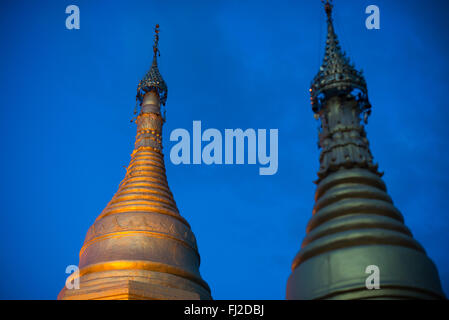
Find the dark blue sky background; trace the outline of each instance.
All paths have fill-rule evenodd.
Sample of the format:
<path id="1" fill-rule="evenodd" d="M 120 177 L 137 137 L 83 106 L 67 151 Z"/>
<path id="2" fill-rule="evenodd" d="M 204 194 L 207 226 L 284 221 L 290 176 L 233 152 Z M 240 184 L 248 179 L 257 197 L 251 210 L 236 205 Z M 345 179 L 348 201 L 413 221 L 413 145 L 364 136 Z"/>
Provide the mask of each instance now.
<path id="1" fill-rule="evenodd" d="M 259 176 L 257 165 L 229 166 L 175 166 L 166 158 L 168 180 L 181 213 L 190 223 L 197 238 L 202 262 L 200 271 L 216 299 L 283 299 L 292 260 L 300 247 L 314 202 L 315 180 L 318 167 L 317 128 L 309 103 L 308 89 L 311 80 L 317 71 L 324 51 L 325 19 L 320 1 L 21 1 L 8 0 L 0 4 L 0 116 L 1 184 L 0 299 L 55 299 L 65 282 L 67 265 L 78 264 L 78 255 L 87 230 L 116 191 L 130 159 L 136 128 L 130 121 L 134 107 L 136 86 L 151 65 L 154 24 L 161 24 L 160 69 L 169 87 L 164 142 L 166 156 L 170 149 L 169 133 L 176 128 L 192 129 L 192 120 L 201 120 L 204 128 L 256 128 L 279 128 L 279 172 L 273 176 Z M 364 68 L 373 109 L 367 130 L 373 154 L 381 169 L 390 194 L 405 217 L 406 222 L 438 267 L 445 291 L 449 294 L 449 232 L 448 115 L 449 64 L 447 59 L 449 22 L 447 1 L 337 0 L 335 6 L 336 29 L 342 44 L 358 68 Z M 365 7 L 371 4 L 379 5 L 381 13 L 381 30 L 368 31 L 365 27 Z M 81 13 L 81 30 L 67 30 L 65 8 L 71 4 L 79 5 Z"/>

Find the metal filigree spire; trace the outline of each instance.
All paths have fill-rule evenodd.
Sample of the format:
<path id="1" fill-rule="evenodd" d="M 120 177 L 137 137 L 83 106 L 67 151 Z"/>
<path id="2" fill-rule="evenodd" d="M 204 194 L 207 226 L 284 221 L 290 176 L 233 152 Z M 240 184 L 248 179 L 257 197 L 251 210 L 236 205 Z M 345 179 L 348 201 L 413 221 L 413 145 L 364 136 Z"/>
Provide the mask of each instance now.
<path id="1" fill-rule="evenodd" d="M 310 90 L 312 106 L 316 119 L 320 119 L 321 123 L 319 131 L 319 148 L 321 148 L 319 177 L 319 181 L 328 175 L 343 168 L 355 167 L 368 169 L 374 173 L 380 175 L 377 164 L 373 163 L 373 159 L 362 120 L 366 123 L 371 110 L 368 99 L 366 82 L 361 72 L 357 71 L 341 48 L 334 29 L 332 15 L 333 6 L 330 0 L 323 1 L 326 14 L 328 27 L 325 54 L 323 62 L 318 73 L 314 79 Z"/>
<path id="2" fill-rule="evenodd" d="M 352 94 L 360 103 L 360 107 L 364 110 L 369 109 L 369 105 L 367 93 L 367 86 L 361 71 L 356 70 L 354 66 L 350 61 L 345 52 L 342 52 L 333 24 L 332 13 L 333 8 L 332 1 L 327 0 L 323 1 L 327 18 L 327 36 L 325 54 L 322 64 L 318 73 L 313 80 L 310 91 L 311 97 L 312 108 L 315 113 L 319 113 L 325 100 L 332 96 L 342 94 Z"/>
<path id="3" fill-rule="evenodd" d="M 155 27 L 155 36 L 153 48 L 154 55 L 152 65 L 150 69 L 145 76 L 139 83 L 137 90 L 137 95 L 136 97 L 137 101 L 141 103 L 143 100 L 144 95 L 152 90 L 156 90 L 158 93 L 160 98 L 160 102 L 165 105 L 167 97 L 167 92 L 168 88 L 159 71 L 157 61 L 157 56 L 160 56 L 160 52 L 158 48 L 159 34 L 159 26 L 158 23 Z"/>

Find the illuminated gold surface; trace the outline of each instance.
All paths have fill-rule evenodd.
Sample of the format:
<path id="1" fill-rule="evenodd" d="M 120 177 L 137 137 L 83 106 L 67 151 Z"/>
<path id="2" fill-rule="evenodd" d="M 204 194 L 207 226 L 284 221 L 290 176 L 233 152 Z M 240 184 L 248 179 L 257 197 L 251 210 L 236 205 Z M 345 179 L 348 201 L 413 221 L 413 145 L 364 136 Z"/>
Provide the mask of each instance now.
<path id="1" fill-rule="evenodd" d="M 159 95 L 152 91 L 145 95 L 142 104 L 142 110 L 137 119 L 137 134 L 135 146 L 126 175 L 112 199 L 87 232 L 84 244 L 80 251 L 79 273 L 80 289 L 70 289 L 63 288 L 57 299 L 211 299 L 210 289 L 199 273 L 200 259 L 195 238 L 186 220 L 180 215 L 167 182 L 161 141 L 163 120 L 159 112 L 160 108 Z M 77 276 L 72 274 L 69 280 L 73 280 Z"/>

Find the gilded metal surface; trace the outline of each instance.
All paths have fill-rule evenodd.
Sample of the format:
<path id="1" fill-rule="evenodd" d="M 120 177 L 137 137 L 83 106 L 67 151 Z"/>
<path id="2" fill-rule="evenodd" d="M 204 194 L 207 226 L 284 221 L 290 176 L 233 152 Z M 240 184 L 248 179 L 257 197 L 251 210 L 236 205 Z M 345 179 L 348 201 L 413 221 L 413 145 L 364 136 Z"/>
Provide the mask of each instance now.
<path id="1" fill-rule="evenodd" d="M 161 138 L 163 121 L 160 112 L 160 90 L 153 88 L 142 97 L 140 113 L 137 118 L 137 133 L 135 147 L 124 179 L 120 184 L 119 189 L 88 231 L 83 246 L 80 251 L 79 274 L 72 274 L 69 280 L 80 279 L 80 289 L 71 289 L 63 288 L 57 299 L 211 299 L 210 289 L 199 273 L 200 258 L 195 237 L 188 223 L 180 214 L 167 182 Z"/>
<path id="2" fill-rule="evenodd" d="M 414 239 L 410 230 L 405 226 L 403 216 L 395 206 L 373 161 L 365 131 L 361 119 L 364 110 L 357 97 L 348 93 L 347 88 L 340 87 L 342 81 L 325 78 L 322 86 L 315 89 L 327 91 L 317 112 L 321 121 L 321 130 L 319 134 L 319 144 L 321 148 L 320 163 L 313 215 L 307 226 L 307 233 L 300 250 L 292 263 L 292 272 L 287 284 L 287 299 L 441 299 L 445 297 L 441 287 L 437 269 L 427 256 L 423 247 Z M 366 268 L 372 265 L 379 267 L 380 290 L 368 290 L 366 286 L 367 273 Z M 341 64 L 342 58 L 338 53 L 330 54 L 330 49 L 326 48 L 327 61 L 329 66 Z M 329 27 L 327 47 L 336 48 L 332 43 L 336 38 L 333 27 Z M 332 8 L 327 0 L 325 8 L 328 18 L 328 24 L 332 23 L 331 14 Z"/>

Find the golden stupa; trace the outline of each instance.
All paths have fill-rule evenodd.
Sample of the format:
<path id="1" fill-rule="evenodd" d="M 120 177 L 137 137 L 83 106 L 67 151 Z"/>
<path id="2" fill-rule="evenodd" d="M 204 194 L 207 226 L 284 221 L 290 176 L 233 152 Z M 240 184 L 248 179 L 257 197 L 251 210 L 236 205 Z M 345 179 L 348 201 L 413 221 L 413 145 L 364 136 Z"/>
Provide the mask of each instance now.
<path id="1" fill-rule="evenodd" d="M 136 119 L 137 127 L 137 136 L 126 175 L 112 199 L 88 231 L 80 252 L 79 271 L 72 274 L 67 281 L 71 283 L 79 282 L 79 289 L 63 287 L 57 299 L 126 299 L 211 299 L 211 293 L 208 285 L 201 277 L 199 271 L 200 260 L 195 237 L 187 221 L 180 215 L 167 182 L 161 138 L 163 125 L 165 118 L 161 113 L 160 103 L 164 105 L 167 97 L 167 87 L 159 72 L 157 62 L 159 29 L 156 25 L 153 63 L 149 71 L 138 87 L 137 100 L 140 104 L 140 112 Z"/>
<path id="2" fill-rule="evenodd" d="M 362 73 L 355 69 L 341 49 L 334 30 L 332 15 L 332 4 L 327 0 L 324 5 L 327 16 L 327 31 L 326 50 L 323 63 L 311 86 L 311 100 L 315 118 L 320 120 L 319 145 L 321 149 L 320 162 L 313 214 L 306 229 L 307 233 L 300 250 L 292 263 L 292 271 L 287 284 L 286 299 L 445 299 L 436 267 L 426 254 L 424 248 L 414 239 L 410 230 L 405 226 L 403 217 L 388 194 L 377 165 L 374 164 L 364 126 L 371 111 L 365 80 Z"/>

